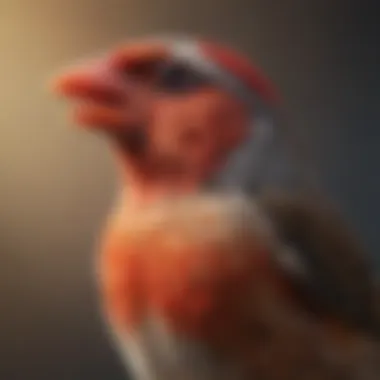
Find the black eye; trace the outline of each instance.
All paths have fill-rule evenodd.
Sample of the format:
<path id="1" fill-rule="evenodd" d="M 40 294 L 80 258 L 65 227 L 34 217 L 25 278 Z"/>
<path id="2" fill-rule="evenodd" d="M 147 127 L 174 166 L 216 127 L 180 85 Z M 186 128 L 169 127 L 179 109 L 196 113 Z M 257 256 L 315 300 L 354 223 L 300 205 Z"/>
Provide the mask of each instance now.
<path id="1" fill-rule="evenodd" d="M 122 69 L 122 73 L 129 79 L 133 79 L 145 83 L 151 83 L 154 81 L 158 71 L 159 63 L 155 61 L 145 61 L 141 62 L 134 62 L 133 64 L 129 64 Z"/>
<path id="2" fill-rule="evenodd" d="M 167 92 L 187 92 L 200 87 L 207 85 L 207 79 L 197 72 L 184 64 L 176 63 L 168 63 L 163 65 L 157 83 L 157 87 L 161 90 Z"/>

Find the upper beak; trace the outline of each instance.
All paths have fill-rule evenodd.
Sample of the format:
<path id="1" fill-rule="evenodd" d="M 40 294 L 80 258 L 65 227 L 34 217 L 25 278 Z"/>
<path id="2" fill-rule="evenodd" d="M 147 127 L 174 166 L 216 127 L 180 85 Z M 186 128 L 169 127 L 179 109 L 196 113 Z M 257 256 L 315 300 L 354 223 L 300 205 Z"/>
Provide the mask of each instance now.
<path id="1" fill-rule="evenodd" d="M 112 104 L 118 103 L 121 99 L 123 95 L 123 90 L 120 83 L 120 78 L 118 78 L 117 73 L 113 72 L 105 63 L 89 63 L 89 64 L 68 69 L 54 77 L 52 83 L 52 89 L 54 93 L 72 99 L 79 99 L 103 102 L 103 103 Z"/>
<path id="2" fill-rule="evenodd" d="M 102 57 L 86 64 L 70 68 L 59 74 L 54 77 L 52 83 L 52 89 L 54 93 L 70 98 L 91 98 L 92 100 L 117 101 L 123 93 L 122 82 L 122 78 L 120 78 L 120 72 L 124 72 L 130 67 L 142 62 L 153 62 L 164 59 L 168 53 L 161 43 L 147 42 L 138 42 L 129 44 L 120 47 L 111 52 L 108 57 Z"/>
<path id="3" fill-rule="evenodd" d="M 74 107 L 74 120 L 79 124 L 103 129 L 110 132 L 114 129 L 118 130 L 131 122 L 129 119 L 131 117 L 130 113 L 126 112 L 126 102 L 130 100 L 131 96 L 130 92 L 126 87 L 125 81 L 120 77 L 120 73 L 109 65 L 106 59 L 105 61 L 91 62 L 85 65 L 67 69 L 53 78 L 52 85 L 53 92 L 70 100 L 79 101 Z"/>

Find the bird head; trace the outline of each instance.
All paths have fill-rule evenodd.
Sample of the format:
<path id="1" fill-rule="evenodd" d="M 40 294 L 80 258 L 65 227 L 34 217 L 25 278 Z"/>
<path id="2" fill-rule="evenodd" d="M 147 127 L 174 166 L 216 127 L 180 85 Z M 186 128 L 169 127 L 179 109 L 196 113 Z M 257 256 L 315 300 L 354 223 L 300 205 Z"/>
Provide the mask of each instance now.
<path id="1" fill-rule="evenodd" d="M 147 39 L 129 43 L 115 48 L 106 54 L 84 64 L 72 67 L 57 75 L 54 81 L 54 91 L 75 103 L 73 115 L 76 124 L 108 135 L 115 146 L 130 183 L 141 184 L 183 184 L 195 188 L 208 180 L 223 166 L 230 155 L 243 144 L 250 132 L 255 130 L 255 118 L 261 114 L 263 108 L 275 107 L 279 100 L 276 91 L 264 75 L 243 56 L 229 48 L 212 42 L 193 39 Z"/>

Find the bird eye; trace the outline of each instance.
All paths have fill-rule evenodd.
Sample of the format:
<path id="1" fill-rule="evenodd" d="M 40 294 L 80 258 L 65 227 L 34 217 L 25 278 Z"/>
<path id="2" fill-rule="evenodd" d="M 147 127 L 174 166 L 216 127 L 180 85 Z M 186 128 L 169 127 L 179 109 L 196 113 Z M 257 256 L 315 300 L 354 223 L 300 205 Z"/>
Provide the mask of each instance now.
<path id="1" fill-rule="evenodd" d="M 206 85 L 208 81 L 207 79 L 197 72 L 184 64 L 176 63 L 166 63 L 162 68 L 157 81 L 157 88 L 162 91 L 167 92 L 175 92 L 179 93 L 183 92 L 187 92 Z"/>
<path id="2" fill-rule="evenodd" d="M 138 77 L 146 77 L 150 76 L 154 73 L 155 69 L 155 63 L 153 62 L 140 62 L 140 63 L 133 65 L 129 67 L 129 71 L 130 75 Z"/>
<path id="3" fill-rule="evenodd" d="M 153 83 L 155 80 L 158 72 L 159 62 L 155 61 L 141 61 L 130 63 L 124 67 L 122 67 L 121 72 L 126 78 L 135 80 L 139 82 L 148 83 Z"/>

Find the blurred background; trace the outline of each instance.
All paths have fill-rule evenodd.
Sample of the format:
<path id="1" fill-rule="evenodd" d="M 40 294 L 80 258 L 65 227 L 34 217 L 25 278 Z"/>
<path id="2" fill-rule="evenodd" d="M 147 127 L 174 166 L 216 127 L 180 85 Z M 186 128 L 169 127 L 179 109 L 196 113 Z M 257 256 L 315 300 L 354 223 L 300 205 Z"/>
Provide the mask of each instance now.
<path id="1" fill-rule="evenodd" d="M 280 88 L 295 122 L 307 137 L 317 160 L 323 185 L 361 237 L 376 266 L 380 269 L 380 235 L 378 231 L 380 207 L 380 160 L 379 103 L 380 97 L 378 5 L 376 1 L 304 0 L 190 0 L 0 0 L 0 339 L 0 379 L 19 380 L 34 378 L 41 380 L 124 379 L 123 371 L 109 343 L 99 314 L 94 277 L 93 253 L 97 234 L 112 199 L 116 185 L 113 166 L 104 142 L 73 129 L 67 120 L 64 108 L 47 90 L 46 83 L 56 70 L 78 58 L 90 55 L 131 37 L 162 32 L 184 32 L 210 36 L 228 42 L 245 51 L 261 66 Z"/>

